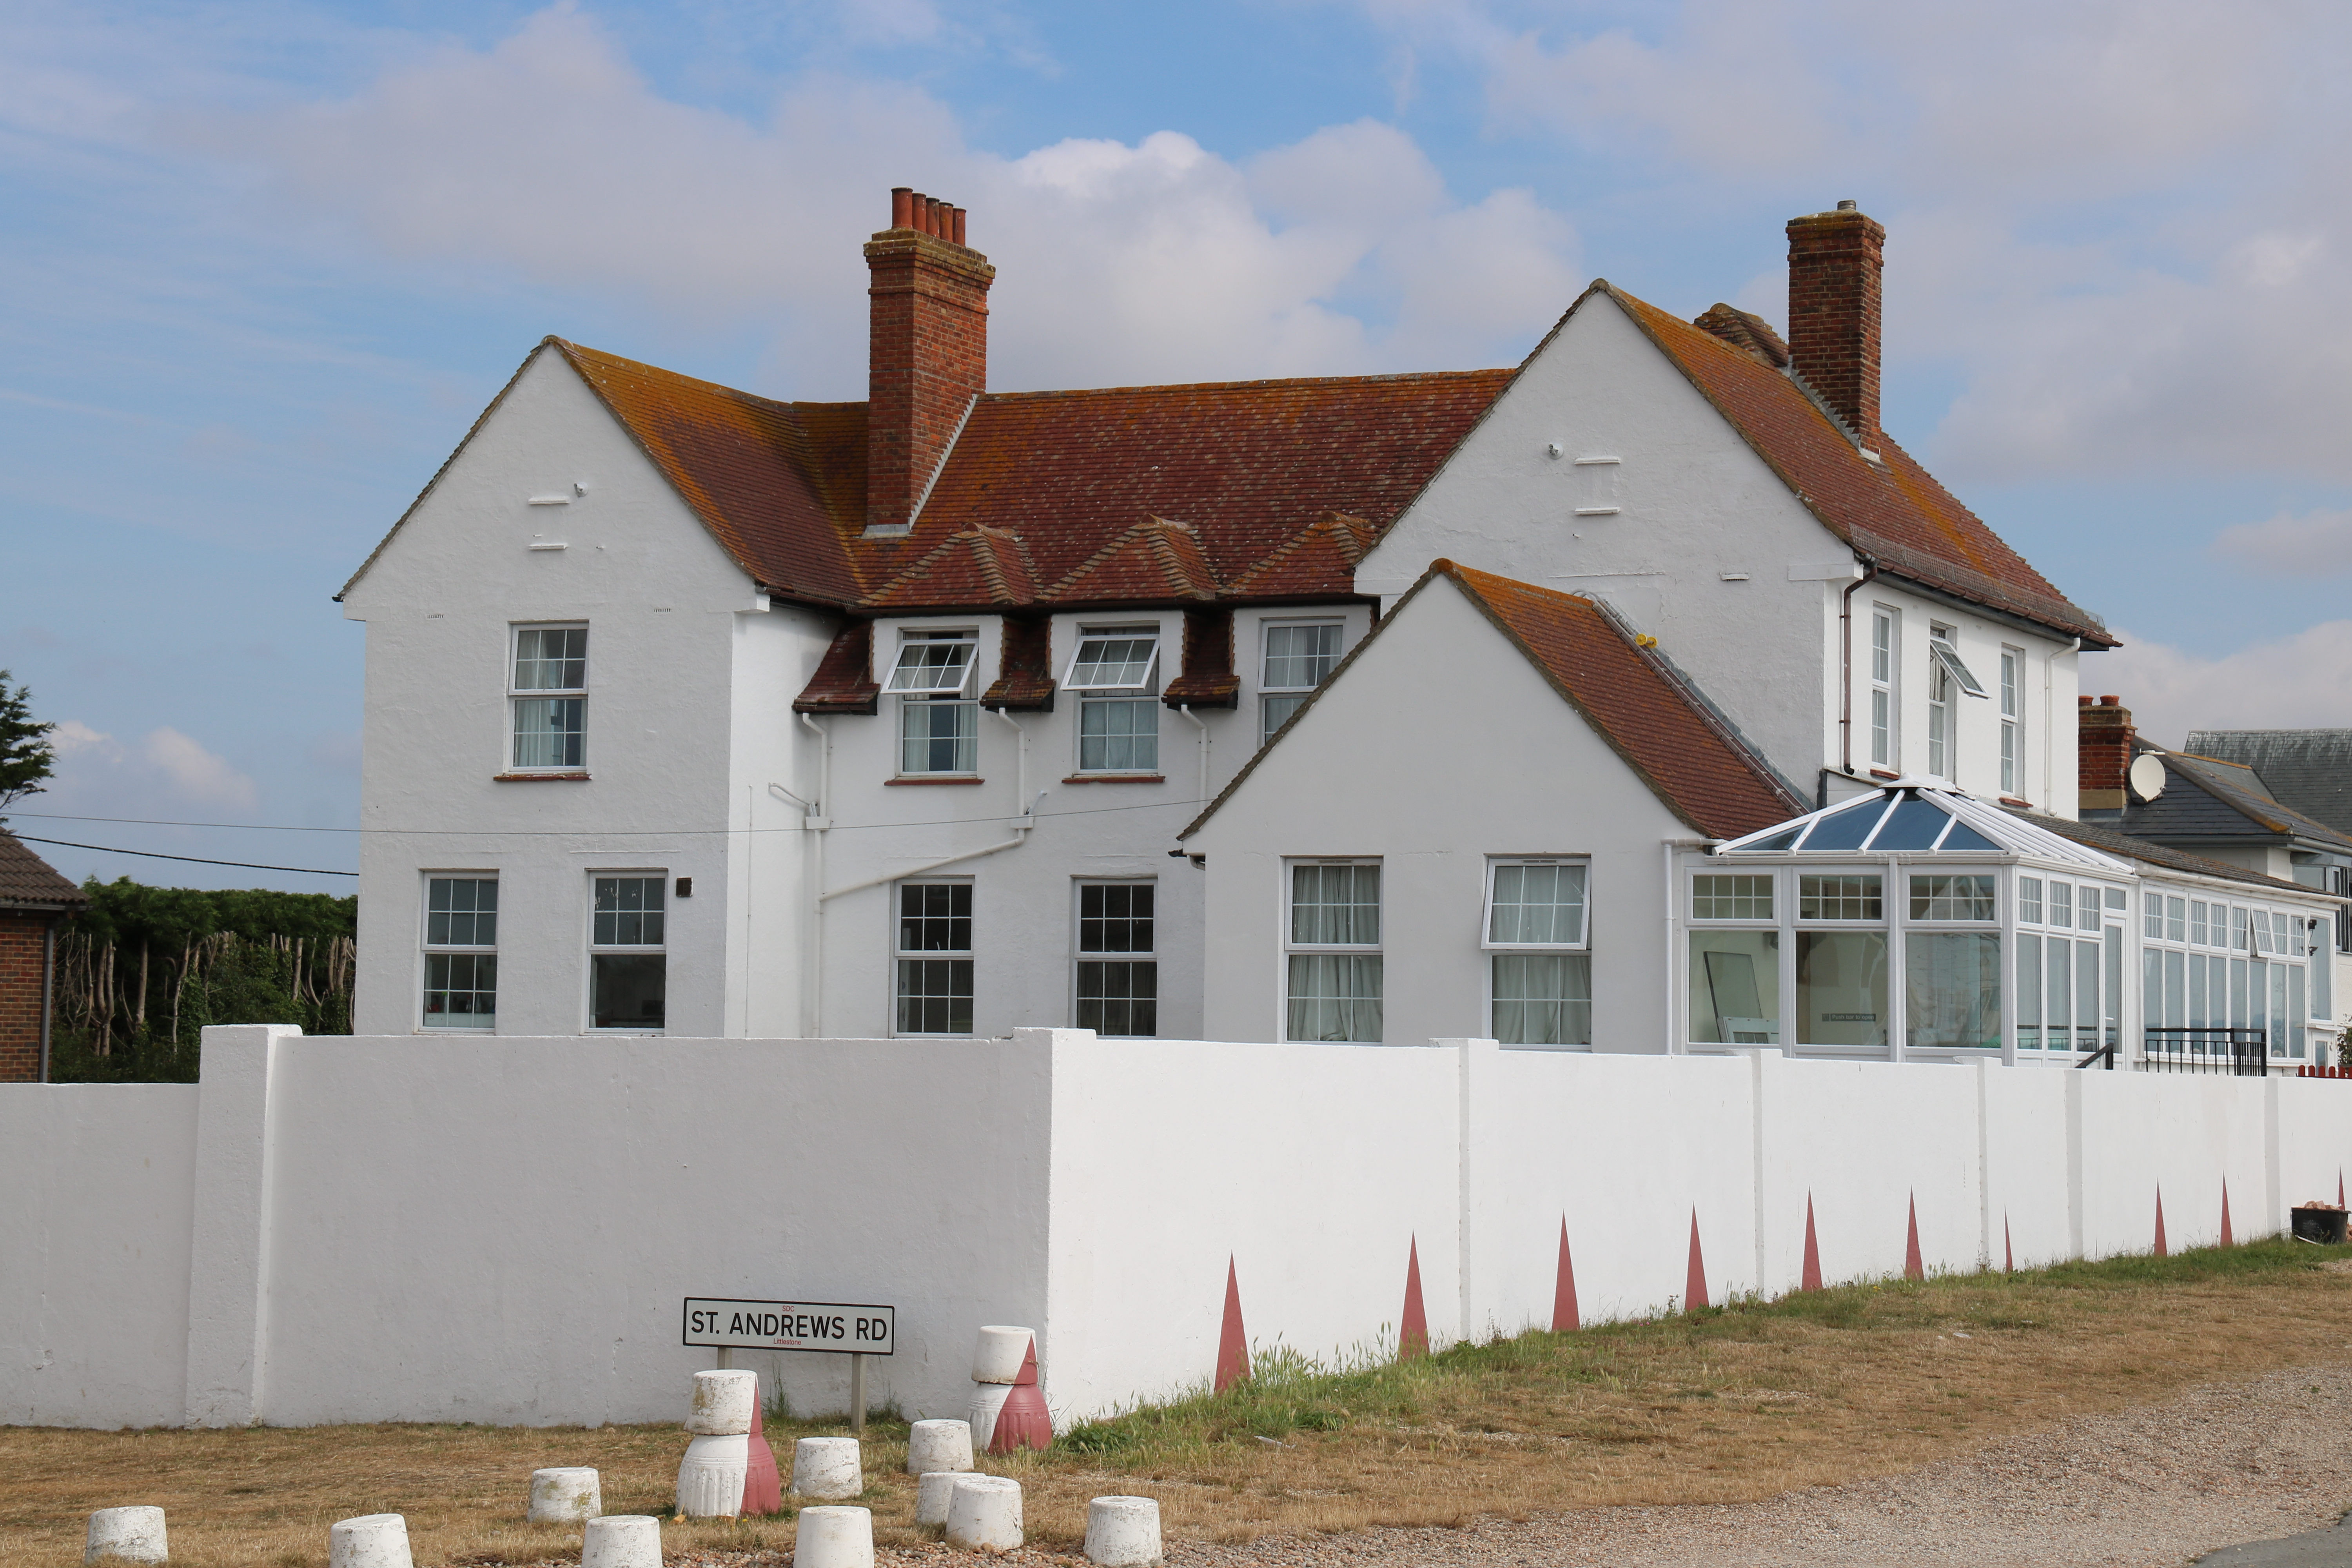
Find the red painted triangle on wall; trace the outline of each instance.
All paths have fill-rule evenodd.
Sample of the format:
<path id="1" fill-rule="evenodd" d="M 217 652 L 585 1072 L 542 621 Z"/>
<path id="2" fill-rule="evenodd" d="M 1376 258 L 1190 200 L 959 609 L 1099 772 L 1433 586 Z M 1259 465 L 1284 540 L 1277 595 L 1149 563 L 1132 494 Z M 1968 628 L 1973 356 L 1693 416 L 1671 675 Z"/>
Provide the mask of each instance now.
<path id="1" fill-rule="evenodd" d="M 1559 1237 L 1551 1329 L 1555 1332 L 1576 1331 L 1580 1326 L 1580 1321 L 1570 1242 L 1565 1217 L 1563 1214 Z"/>
<path id="2" fill-rule="evenodd" d="M 1410 1242 L 1408 1269 L 1403 1309 L 1400 1319 L 1399 1358 L 1403 1359 L 1427 1354 L 1428 1334 L 1417 1256 L 1417 1234 Z"/>
<path id="3" fill-rule="evenodd" d="M 1706 1308 L 1710 1305 L 1698 1223 L 1694 1206 L 1692 1214 L 1684 1310 L 1689 1311 Z"/>
<path id="4" fill-rule="evenodd" d="M 2004 1211 L 2004 1237 L 2005 1271 L 2014 1272 L 2013 1245 L 2011 1240 L 2010 1222 Z"/>
<path id="5" fill-rule="evenodd" d="M 2153 1253 L 2158 1258 L 2168 1256 L 2160 1184 L 2157 1188 L 2155 1229 Z"/>
<path id="6" fill-rule="evenodd" d="M 1925 1276 L 1923 1258 L 1917 1230 L 1915 1192 L 1910 1198 L 1905 1269 L 1906 1279 L 1923 1280 Z"/>
<path id="7" fill-rule="evenodd" d="M 2221 1193 L 2221 1211 L 2220 1244 L 2225 1247 L 2234 1245 L 2227 1184 L 2224 1178 Z"/>
<path id="8" fill-rule="evenodd" d="M 1823 1288 L 1816 1232 L 1813 1202 L 1809 1192 L 1807 1203 L 1806 1224 L 1801 1284 L 1801 1290 L 1818 1290 Z"/>
<path id="9" fill-rule="evenodd" d="M 1247 1344 L 1237 1283 L 1237 1273 L 1234 1258 L 1229 1255 L 1229 1271 L 1214 1375 L 1214 1389 L 1222 1391 L 1250 1375 Z"/>

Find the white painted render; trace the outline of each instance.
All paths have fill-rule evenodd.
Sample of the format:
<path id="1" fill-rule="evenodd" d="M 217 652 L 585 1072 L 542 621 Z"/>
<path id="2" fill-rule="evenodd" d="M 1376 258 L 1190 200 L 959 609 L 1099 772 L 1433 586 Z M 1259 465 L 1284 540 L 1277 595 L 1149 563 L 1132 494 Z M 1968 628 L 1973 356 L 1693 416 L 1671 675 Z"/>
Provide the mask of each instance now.
<path id="1" fill-rule="evenodd" d="M 1398 610 L 1186 844 L 1208 857 L 1206 1027 L 1212 1037 L 1284 1039 L 1285 900 L 1290 858 L 1369 857 L 1381 859 L 1387 1040 L 1412 1045 L 1432 1037 L 1486 1035 L 1487 957 L 1479 943 L 1489 857 L 1588 857 L 1596 1049 L 1641 1052 L 1665 1050 L 1664 844 L 1697 838 L 1449 578 L 1437 578 Z"/>
<path id="2" fill-rule="evenodd" d="M 0 1422 L 88 1426 L 457 1420 L 538 1425 L 678 1421 L 710 1352 L 680 1345 L 680 1300 L 690 1294 L 895 1305 L 899 1354 L 870 1364 L 873 1398 L 916 1416 L 962 1413 L 977 1328 L 999 1321 L 1036 1327 L 1046 1396 L 1058 1424 L 1202 1384 L 1213 1369 L 1229 1266 L 1255 1354 L 1277 1343 L 1328 1359 L 1393 1349 L 1412 1255 L 1433 1344 L 1549 1323 L 1563 1226 L 1587 1323 L 1681 1305 L 1695 1220 L 1711 1299 L 1800 1283 L 1809 1204 L 1830 1281 L 1899 1274 L 1912 1219 L 1930 1271 L 2147 1250 L 2159 1197 L 2173 1247 L 2216 1241 L 2225 1190 L 2240 1239 L 2282 1229 L 2292 1204 L 2330 1194 L 2349 1150 L 2339 1082 L 1791 1060 L 1772 1050 L 1677 1058 L 1507 1050 L 1474 1038 L 1405 1049 L 1097 1039 L 1082 1031 L 1026 1031 L 1009 1041 L 316 1038 L 254 1026 L 208 1030 L 198 1086 L 0 1086 L 0 1170 L 26 1199 L 0 1211 Z M 842 1409 L 846 1369 L 838 1356 L 739 1354 L 804 1412 Z"/>
<path id="3" fill-rule="evenodd" d="M 1359 566 L 1359 589 L 1392 603 L 1436 557 L 1542 586 L 1605 598 L 1659 645 L 1782 771 L 1809 795 L 1841 763 L 1840 595 L 1862 574 L 1853 551 L 1828 531 L 1610 295 L 1594 293 L 1565 318 L 1442 469 Z M 1875 579 L 1853 595 L 1857 724 L 1867 726 L 1868 605 L 1874 597 L 1903 611 L 1902 775 L 1927 775 L 1927 641 L 1931 622 L 1954 626 L 1964 660 L 1995 691 L 2002 643 L 2023 649 L 2032 671 L 2022 717 L 2029 739 L 2023 792 L 2037 808 L 2074 816 L 2075 658 L 2071 640 L 1941 605 Z M 2000 794 L 1997 700 L 1962 699 L 1953 782 L 1989 799 Z M 1868 781 L 1867 732 L 1854 745 L 1854 773 Z M 1578 515 L 1595 507 L 1617 507 L 1614 515 Z"/>

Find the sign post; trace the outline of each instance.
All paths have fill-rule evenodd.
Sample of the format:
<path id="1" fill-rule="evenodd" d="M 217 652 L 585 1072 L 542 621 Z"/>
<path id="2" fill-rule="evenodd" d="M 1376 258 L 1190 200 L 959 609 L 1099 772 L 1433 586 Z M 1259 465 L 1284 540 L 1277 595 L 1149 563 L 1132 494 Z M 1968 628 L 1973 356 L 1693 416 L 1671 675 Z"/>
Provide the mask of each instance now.
<path id="1" fill-rule="evenodd" d="M 895 1306 L 881 1305 L 686 1298 L 683 1304 L 682 1344 L 717 1349 L 721 1368 L 730 1366 L 735 1348 L 849 1354 L 853 1433 L 863 1437 L 866 1407 L 866 1357 L 895 1354 Z"/>

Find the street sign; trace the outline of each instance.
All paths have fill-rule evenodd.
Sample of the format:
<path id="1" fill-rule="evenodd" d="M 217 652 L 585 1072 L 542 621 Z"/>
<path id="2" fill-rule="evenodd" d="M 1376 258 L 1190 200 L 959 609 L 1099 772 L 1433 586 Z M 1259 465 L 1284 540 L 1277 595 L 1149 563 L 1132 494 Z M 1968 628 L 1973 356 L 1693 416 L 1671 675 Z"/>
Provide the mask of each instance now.
<path id="1" fill-rule="evenodd" d="M 887 1356 L 894 1353 L 895 1306 L 687 1298 L 684 1301 L 684 1346 L 811 1352 Z"/>

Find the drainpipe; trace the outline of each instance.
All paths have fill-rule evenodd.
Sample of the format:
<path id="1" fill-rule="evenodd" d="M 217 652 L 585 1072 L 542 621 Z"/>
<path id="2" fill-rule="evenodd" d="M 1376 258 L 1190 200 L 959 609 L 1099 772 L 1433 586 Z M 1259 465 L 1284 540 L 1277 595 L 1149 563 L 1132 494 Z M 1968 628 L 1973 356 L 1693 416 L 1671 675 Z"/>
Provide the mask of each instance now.
<path id="1" fill-rule="evenodd" d="M 1864 556 L 1864 573 L 1842 592 L 1840 614 L 1841 675 L 1841 770 L 1849 778 L 1853 774 L 1852 737 L 1853 721 L 1853 631 L 1852 603 L 1853 594 L 1878 575 L 1878 565 L 1874 558 Z"/>
<path id="2" fill-rule="evenodd" d="M 815 832 L 808 876 L 810 896 L 803 993 L 803 1038 L 823 1038 L 824 916 L 824 885 L 826 836 L 830 828 L 830 729 L 816 723 L 811 713 L 800 713 L 801 723 L 819 739 L 819 787 L 813 810 L 803 817 L 803 826 Z"/>
<path id="3" fill-rule="evenodd" d="M 1179 705 L 1178 711 L 1199 730 L 1199 798 L 1204 803 L 1209 797 L 1211 772 L 1209 728 L 1202 719 L 1192 713 L 1190 705 Z"/>
<path id="4" fill-rule="evenodd" d="M 2054 659 L 2063 653 L 2079 652 L 2082 646 L 2081 637 L 2074 637 L 2065 649 L 2053 648 L 2044 658 L 2043 707 L 2044 724 L 2042 809 L 2047 812 L 2053 809 L 2054 780 L 2053 765 L 2054 712 L 2052 700 Z"/>
<path id="5" fill-rule="evenodd" d="M 54 967 L 56 945 L 56 920 L 52 919 L 44 925 L 41 1011 L 38 1034 L 38 1081 L 47 1085 L 51 1078 L 51 1016 L 54 996 Z"/>

